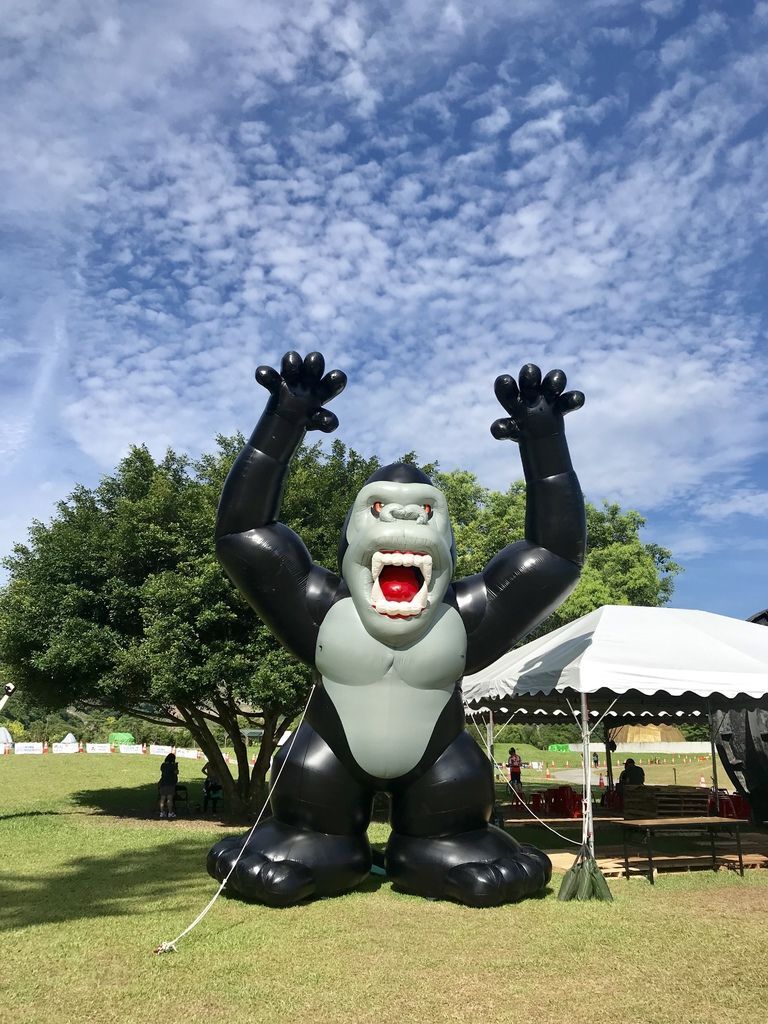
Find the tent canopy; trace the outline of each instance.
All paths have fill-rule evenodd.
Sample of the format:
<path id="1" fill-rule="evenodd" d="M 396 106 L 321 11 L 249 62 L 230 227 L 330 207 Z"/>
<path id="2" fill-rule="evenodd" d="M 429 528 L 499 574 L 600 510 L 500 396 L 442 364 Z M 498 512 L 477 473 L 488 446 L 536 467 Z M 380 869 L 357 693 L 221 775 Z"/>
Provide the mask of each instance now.
<path id="1" fill-rule="evenodd" d="M 605 606 L 509 653 L 485 669 L 463 679 L 464 702 L 503 711 L 514 720 L 542 721 L 559 713 L 569 714 L 568 701 L 577 708 L 582 693 L 589 695 L 590 715 L 597 715 L 616 703 L 610 715 L 612 726 L 631 721 L 681 721 L 711 709 L 764 706 L 768 688 L 768 631 L 756 624 L 706 612 L 680 609 L 621 606 Z"/>

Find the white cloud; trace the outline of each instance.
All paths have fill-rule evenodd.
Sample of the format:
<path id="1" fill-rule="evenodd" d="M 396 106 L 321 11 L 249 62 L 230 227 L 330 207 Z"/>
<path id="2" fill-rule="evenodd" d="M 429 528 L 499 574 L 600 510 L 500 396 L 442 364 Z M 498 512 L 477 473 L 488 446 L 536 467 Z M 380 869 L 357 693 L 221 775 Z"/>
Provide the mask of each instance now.
<path id="1" fill-rule="evenodd" d="M 733 516 L 747 516 L 754 517 L 764 520 L 768 517 L 768 491 L 742 487 L 728 493 L 722 493 L 703 502 L 699 507 L 699 514 L 704 518 L 710 520 L 724 520 Z"/>
<path id="2" fill-rule="evenodd" d="M 517 451 L 492 441 L 487 427 L 499 414 L 491 389 L 495 375 L 530 360 L 563 367 L 588 397 L 586 408 L 568 420 L 575 461 L 590 497 L 610 496 L 643 509 L 685 507 L 693 537 L 710 538 L 721 520 L 696 496 L 719 487 L 724 474 L 746 479 L 751 461 L 765 451 L 766 387 L 755 368 L 765 366 L 755 261 L 765 233 L 764 141 L 757 127 L 768 83 L 765 48 L 730 45 L 720 15 L 703 17 L 661 44 L 653 42 L 656 20 L 681 14 L 673 2 L 652 1 L 638 22 L 623 4 L 584 3 L 572 17 L 551 19 L 561 5 L 404 1 L 383 19 L 366 5 L 302 0 L 287 4 L 89 5 L 74 1 L 56 10 L 17 4 L 5 20 L 18 48 L 0 67 L 10 100 L 0 113 L 0 179 L 14 252 L 0 264 L 0 286 L 15 299 L 5 306 L 3 447 L 28 459 L 45 428 L 68 441 L 75 465 L 107 469 L 135 441 L 199 450 L 220 430 L 248 429 L 262 399 L 251 378 L 257 362 L 276 362 L 283 350 L 319 348 L 350 373 L 350 389 L 337 401 L 344 441 L 390 458 L 412 447 L 445 465 L 471 465 L 489 485 L 502 486 L 520 473 Z M 631 60 L 619 77 L 590 63 L 590 28 L 619 30 L 613 45 L 653 49 L 655 77 L 630 90 Z M 44 303 L 66 323 L 68 349 L 34 315 Z M 741 495 L 755 514 L 764 507 L 764 484 Z M 704 59 L 715 39 L 717 61 Z"/>
<path id="3" fill-rule="evenodd" d="M 473 126 L 476 132 L 481 135 L 488 136 L 498 135 L 510 122 L 511 118 L 509 112 L 503 107 L 497 107 L 493 112 L 486 116 L 477 120 Z"/>

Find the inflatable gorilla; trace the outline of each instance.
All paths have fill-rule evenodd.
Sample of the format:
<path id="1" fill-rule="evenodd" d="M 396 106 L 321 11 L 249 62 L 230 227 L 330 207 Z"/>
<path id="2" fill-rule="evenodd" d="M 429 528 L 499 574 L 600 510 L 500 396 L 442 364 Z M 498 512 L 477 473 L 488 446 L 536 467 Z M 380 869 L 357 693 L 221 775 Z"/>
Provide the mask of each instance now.
<path id="1" fill-rule="evenodd" d="M 390 793 L 392 832 L 385 853 L 386 872 L 398 890 L 431 898 L 450 898 L 472 906 L 498 905 L 535 893 L 548 883 L 552 867 L 546 855 L 489 824 L 494 792 L 491 763 L 464 728 L 460 678 L 491 663 L 561 603 L 577 582 L 585 546 L 584 504 L 566 445 L 562 415 L 584 404 L 581 392 L 564 393 L 565 375 L 557 369 L 544 377 L 532 363 L 522 368 L 518 383 L 508 374 L 497 378 L 494 391 L 509 415 L 492 424 L 493 436 L 519 441 L 527 487 L 526 539 L 505 548 L 479 574 L 452 583 L 455 550 L 445 497 L 419 469 L 407 464 L 390 465 L 375 472 L 357 495 L 340 537 L 340 576 L 314 564 L 303 542 L 277 519 L 289 463 L 308 430 L 333 431 L 339 422 L 323 405 L 344 390 L 346 376 L 337 369 L 325 375 L 322 355 L 288 352 L 279 371 L 262 365 L 255 377 L 271 394 L 265 411 L 226 480 L 217 520 L 217 554 L 231 579 L 287 649 L 316 669 L 316 690 L 292 746 L 285 745 L 274 758 L 273 777 L 282 772 L 271 799 L 272 817 L 257 826 L 229 882 L 245 898 L 283 907 L 313 896 L 338 895 L 362 882 L 373 862 L 366 833 L 376 792 Z M 223 881 L 242 848 L 243 837 L 223 839 L 209 851 L 208 871 Z"/>

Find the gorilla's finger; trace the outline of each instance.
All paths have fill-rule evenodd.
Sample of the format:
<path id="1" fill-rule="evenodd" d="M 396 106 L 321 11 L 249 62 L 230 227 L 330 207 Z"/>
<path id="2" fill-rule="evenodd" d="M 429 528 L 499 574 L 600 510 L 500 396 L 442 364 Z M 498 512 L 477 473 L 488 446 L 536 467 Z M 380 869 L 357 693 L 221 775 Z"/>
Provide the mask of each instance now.
<path id="1" fill-rule="evenodd" d="M 499 401 L 508 412 L 512 412 L 519 398 L 519 392 L 517 383 L 511 375 L 507 374 L 503 374 L 496 378 L 494 385 L 494 391 L 496 396 Z"/>
<path id="2" fill-rule="evenodd" d="M 257 382 L 268 390 L 272 395 L 277 394 L 281 380 L 280 374 L 273 368 L 267 365 L 261 365 L 256 369 L 255 376 Z"/>
<path id="3" fill-rule="evenodd" d="M 342 392 L 346 386 L 347 382 L 347 376 L 342 370 L 334 369 L 324 376 L 320 384 L 320 393 L 321 399 L 324 403 L 329 401 Z"/>
<path id="4" fill-rule="evenodd" d="M 508 439 L 517 441 L 520 437 L 520 430 L 511 418 L 503 418 L 497 420 L 492 424 L 490 430 L 495 439 L 502 440 Z"/>
<path id="5" fill-rule="evenodd" d="M 547 397 L 554 398 L 562 394 L 565 388 L 567 381 L 565 373 L 559 369 L 554 369 L 547 373 L 542 382 L 541 387 L 542 393 Z"/>
<path id="6" fill-rule="evenodd" d="M 339 422 L 335 414 L 323 408 L 321 408 L 314 413 L 309 421 L 308 429 L 313 430 L 319 430 L 325 433 L 330 433 L 337 429 Z"/>
<path id="7" fill-rule="evenodd" d="M 519 375 L 519 386 L 521 395 L 524 400 L 533 400 L 538 397 L 541 380 L 541 372 L 539 367 L 532 363 L 527 363 L 521 369 Z"/>
<path id="8" fill-rule="evenodd" d="M 579 391 L 571 391 L 564 394 L 557 400 L 556 407 L 559 412 L 563 415 L 580 408 L 585 404 L 585 397 L 583 393 Z"/>
<path id="9" fill-rule="evenodd" d="M 281 364 L 281 373 L 286 382 L 294 382 L 299 379 L 303 363 L 301 356 L 296 351 L 289 351 L 283 356 Z"/>
<path id="10" fill-rule="evenodd" d="M 319 352 L 311 352 L 304 358 L 303 365 L 306 376 L 311 379 L 320 380 L 324 372 L 325 366 L 325 361 L 323 355 Z"/>

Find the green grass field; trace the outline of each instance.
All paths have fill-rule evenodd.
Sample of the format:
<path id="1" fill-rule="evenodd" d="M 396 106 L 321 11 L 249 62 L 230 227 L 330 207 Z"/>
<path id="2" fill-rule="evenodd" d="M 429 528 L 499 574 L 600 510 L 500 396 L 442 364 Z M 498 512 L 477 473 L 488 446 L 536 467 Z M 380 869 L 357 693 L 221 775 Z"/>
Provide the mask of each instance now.
<path id="1" fill-rule="evenodd" d="M 766 984 L 768 872 L 664 875 L 652 889 L 644 879 L 610 881 L 615 903 L 559 904 L 555 898 L 557 878 L 546 896 L 517 905 L 482 911 L 395 894 L 387 881 L 374 877 L 357 893 L 278 912 L 223 897 L 174 955 L 154 956 L 154 946 L 173 937 L 194 918 L 216 888 L 203 869 L 207 848 L 226 831 L 220 824 L 199 820 L 158 821 L 151 818 L 159 759 L 146 757 L 50 756 L 0 758 L 0 838 L 3 854 L 0 907 L 2 962 L 0 1002 L 5 1020 L 24 1024 L 57 1018 L 104 1022 L 159 1020 L 198 1022 L 412 1022 L 552 1022 L 605 1020 L 627 1024 L 733 1024 L 762 1019 L 768 1007 Z M 181 781 L 191 782 L 191 803 L 199 801 L 200 764 L 181 761 Z M 371 837 L 384 842 L 388 827 L 376 824 Z"/>

